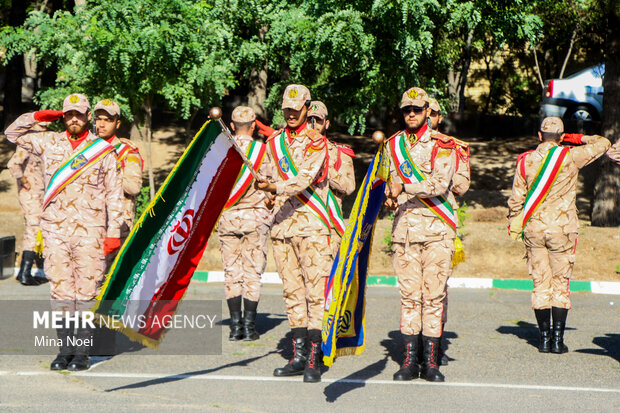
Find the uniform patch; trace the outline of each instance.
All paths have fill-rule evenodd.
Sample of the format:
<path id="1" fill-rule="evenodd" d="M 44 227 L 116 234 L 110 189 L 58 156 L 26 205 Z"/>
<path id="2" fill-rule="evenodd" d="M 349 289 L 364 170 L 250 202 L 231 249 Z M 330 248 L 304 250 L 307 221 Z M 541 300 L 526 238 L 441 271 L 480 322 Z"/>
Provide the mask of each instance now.
<path id="1" fill-rule="evenodd" d="M 69 100 L 71 103 L 75 103 L 79 102 L 80 98 L 76 95 L 71 95 L 69 99 Z"/>
<path id="2" fill-rule="evenodd" d="M 414 89 L 411 89 L 407 94 L 409 98 L 413 99 L 417 97 L 418 96 L 418 92 Z"/>
<path id="3" fill-rule="evenodd" d="M 281 158 L 278 163 L 283 172 L 287 173 L 290 169 L 288 162 L 286 158 Z"/>
<path id="4" fill-rule="evenodd" d="M 297 90 L 296 89 L 293 89 L 289 90 L 288 94 L 289 98 L 296 98 L 298 94 Z"/>
<path id="5" fill-rule="evenodd" d="M 451 152 L 450 150 L 442 149 L 440 149 L 437 153 L 436 157 L 438 158 L 443 157 L 450 156 Z"/>
<path id="6" fill-rule="evenodd" d="M 79 154 L 71 163 L 70 168 L 74 170 L 78 170 L 88 162 L 87 158 L 82 154 Z"/>
<path id="7" fill-rule="evenodd" d="M 108 106 L 112 104 L 111 100 L 109 99 L 105 99 L 101 101 L 101 104 L 105 106 Z"/>
<path id="8" fill-rule="evenodd" d="M 411 165 L 408 160 L 405 160 L 399 167 L 404 176 L 408 178 L 412 176 L 413 172 Z"/>

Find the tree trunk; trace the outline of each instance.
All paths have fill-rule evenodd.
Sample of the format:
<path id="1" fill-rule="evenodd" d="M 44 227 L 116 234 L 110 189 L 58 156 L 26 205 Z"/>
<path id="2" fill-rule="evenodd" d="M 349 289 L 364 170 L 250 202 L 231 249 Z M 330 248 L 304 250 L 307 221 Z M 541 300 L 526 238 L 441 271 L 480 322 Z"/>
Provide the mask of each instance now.
<path id="1" fill-rule="evenodd" d="M 463 65 L 461 71 L 459 86 L 459 98 L 458 109 L 459 113 L 463 113 L 465 110 L 465 92 L 471 60 L 471 47 L 473 36 L 473 30 L 469 30 L 467 37 L 465 51 L 465 55 L 463 61 Z"/>
<path id="2" fill-rule="evenodd" d="M 138 128 L 140 136 L 143 142 L 146 142 L 147 165 L 150 196 L 151 201 L 155 195 L 155 189 L 152 159 L 152 96 L 148 95 L 142 105 L 142 108 L 144 117 L 143 126 Z"/>
<path id="3" fill-rule="evenodd" d="M 24 59 L 23 55 L 14 55 L 6 66 L 3 108 L 3 119 L 4 127 L 8 126 L 14 119 L 22 113 L 22 79 L 24 75 Z M 29 4 L 24 1 L 12 1 L 9 16 L 8 25 L 15 27 L 20 26 L 24 23 L 26 16 L 26 8 Z"/>
<path id="4" fill-rule="evenodd" d="M 578 26 L 574 28 L 571 38 L 569 46 L 569 48 L 566 55 L 559 75 L 559 79 L 563 78 L 566 67 L 572 53 L 572 51 L 576 38 L 577 32 L 580 28 Z"/>
<path id="5" fill-rule="evenodd" d="M 534 57 L 535 65 L 535 71 L 540 84 L 542 90 L 544 91 L 545 87 L 540 68 L 537 55 L 536 46 L 534 45 L 533 49 L 532 47 Z"/>
<path id="6" fill-rule="evenodd" d="M 615 1 L 607 1 L 611 4 L 606 14 L 605 65 L 605 74 L 603 82 L 604 92 L 604 100 L 602 118 L 602 135 L 614 142 L 620 134 L 620 10 L 614 6 Z M 594 193 L 591 218 L 593 226 L 611 227 L 620 225 L 620 166 L 612 162 L 606 155 L 600 161 L 601 171 L 594 188 Z"/>
<path id="7" fill-rule="evenodd" d="M 266 61 L 258 71 L 256 67 L 251 70 L 249 85 L 248 105 L 255 111 L 256 115 L 266 120 L 267 113 L 264 104 L 264 102 L 267 96 L 267 88 L 268 74 L 267 72 L 268 66 Z M 264 41 L 264 37 L 268 30 L 266 26 L 263 26 L 259 31 L 259 37 L 261 41 Z"/>

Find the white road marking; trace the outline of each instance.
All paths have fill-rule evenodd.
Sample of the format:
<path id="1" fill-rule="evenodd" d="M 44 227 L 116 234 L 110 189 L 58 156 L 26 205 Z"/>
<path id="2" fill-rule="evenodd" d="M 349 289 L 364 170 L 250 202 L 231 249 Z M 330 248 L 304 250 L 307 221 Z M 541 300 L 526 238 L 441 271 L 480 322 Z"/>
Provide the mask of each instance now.
<path id="1" fill-rule="evenodd" d="M 418 380 L 406 382 L 400 382 L 388 380 L 336 379 L 322 378 L 322 383 L 360 384 L 367 385 L 401 385 L 462 387 L 475 388 L 486 388 L 532 390 L 584 392 L 613 393 L 620 393 L 620 388 L 575 387 L 571 386 L 546 386 L 530 384 L 510 384 L 488 383 L 454 382 L 434 383 Z M 101 373 L 86 371 L 70 373 L 71 376 L 98 378 L 146 379 L 156 379 L 169 380 L 180 379 L 222 381 L 246 381 L 269 382 L 302 382 L 302 377 L 245 376 L 235 375 L 205 375 L 171 374 L 125 373 Z M 28 371 L 6 372 L 2 371 L 0 375 L 29 376 L 46 376 L 59 374 L 51 371 Z"/>

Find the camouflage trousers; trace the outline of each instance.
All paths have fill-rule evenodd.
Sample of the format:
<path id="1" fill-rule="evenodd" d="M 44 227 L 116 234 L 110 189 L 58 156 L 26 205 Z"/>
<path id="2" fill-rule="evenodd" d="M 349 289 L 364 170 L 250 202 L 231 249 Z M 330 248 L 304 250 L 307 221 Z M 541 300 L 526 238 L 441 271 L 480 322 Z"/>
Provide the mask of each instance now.
<path id="1" fill-rule="evenodd" d="M 18 198 L 24 217 L 25 230 L 24 232 L 22 244 L 22 251 L 34 251 L 35 249 L 37 231 L 39 230 L 39 226 L 41 213 L 42 194 L 38 192 L 33 188 L 27 191 L 22 188 L 18 184 Z"/>
<path id="2" fill-rule="evenodd" d="M 577 233 L 564 234 L 560 233 L 538 233 L 524 232 L 524 241 L 526 248 L 528 271 L 533 280 L 534 286 L 531 299 L 533 309 L 542 309 L 554 307 L 571 309 L 569 285 L 569 281 L 572 275 L 575 258 L 575 254 L 577 239 Z"/>
<path id="3" fill-rule="evenodd" d="M 58 301 L 63 303 L 62 310 L 67 311 L 82 310 L 92 306 L 104 279 L 104 268 L 105 264 L 103 246 L 104 234 L 99 237 L 68 236 L 42 231 L 45 245 L 44 257 L 45 255 L 44 269 L 46 276 L 49 280 L 51 298 L 53 302 Z"/>
<path id="4" fill-rule="evenodd" d="M 332 265 L 332 247 L 329 241 L 329 236 L 316 235 L 307 237 L 295 237 L 280 239 L 272 239 L 274 255 L 279 275 L 283 282 L 283 291 L 290 327 L 295 328 L 306 327 L 310 329 L 322 329 L 325 285 Z"/>
<path id="5" fill-rule="evenodd" d="M 252 301 L 259 301 L 261 290 L 261 277 L 266 266 L 267 246 L 267 241 L 269 230 L 268 225 L 258 224 L 256 231 L 244 234 L 224 233 L 219 233 L 221 255 L 225 272 L 225 299 L 241 296 Z"/>
<path id="6" fill-rule="evenodd" d="M 454 242 L 451 238 L 436 241 L 397 243 L 393 243 L 393 264 L 398 280 L 401 297 L 401 314 L 400 329 L 403 334 L 412 335 L 422 333 L 429 337 L 440 337 L 442 333 L 442 325 L 447 282 L 452 272 L 452 256 L 454 252 Z"/>

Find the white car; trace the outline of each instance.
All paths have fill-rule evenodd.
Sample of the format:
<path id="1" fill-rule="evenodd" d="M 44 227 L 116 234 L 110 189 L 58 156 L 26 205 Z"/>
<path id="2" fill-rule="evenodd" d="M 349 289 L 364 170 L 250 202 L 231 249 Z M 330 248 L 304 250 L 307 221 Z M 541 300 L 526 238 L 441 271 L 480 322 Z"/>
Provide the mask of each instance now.
<path id="1" fill-rule="evenodd" d="M 560 117 L 565 120 L 582 121 L 587 121 L 600 120 L 602 112 L 603 92 L 603 79 L 605 68 L 604 63 L 596 66 L 583 70 L 563 79 L 555 79 L 546 81 L 546 87 L 541 104 L 539 113 L 541 118 L 552 116 Z"/>

